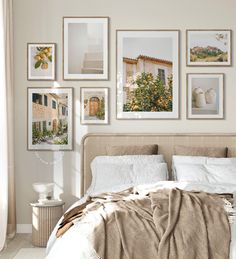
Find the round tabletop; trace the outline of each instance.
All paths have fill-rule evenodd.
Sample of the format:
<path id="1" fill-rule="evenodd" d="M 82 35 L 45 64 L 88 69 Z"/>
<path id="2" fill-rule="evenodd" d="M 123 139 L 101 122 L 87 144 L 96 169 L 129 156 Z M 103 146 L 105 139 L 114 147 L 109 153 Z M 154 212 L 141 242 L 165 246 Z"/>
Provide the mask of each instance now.
<path id="1" fill-rule="evenodd" d="M 45 202 L 33 202 L 29 204 L 33 207 L 54 207 L 61 206 L 65 204 L 65 202 L 60 200 L 49 200 Z"/>

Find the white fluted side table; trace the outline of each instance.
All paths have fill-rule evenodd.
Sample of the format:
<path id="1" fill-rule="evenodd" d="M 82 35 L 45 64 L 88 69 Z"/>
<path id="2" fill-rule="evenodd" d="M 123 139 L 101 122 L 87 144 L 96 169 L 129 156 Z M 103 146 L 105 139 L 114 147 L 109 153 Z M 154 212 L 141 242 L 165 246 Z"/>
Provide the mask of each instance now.
<path id="1" fill-rule="evenodd" d="M 66 204 L 62 201 L 56 201 L 58 202 L 48 204 L 34 203 L 30 203 L 30 204 L 32 208 L 32 244 L 35 246 L 42 247 L 46 247 L 47 242 L 52 231 L 56 224 L 63 214 L 64 204 Z"/>

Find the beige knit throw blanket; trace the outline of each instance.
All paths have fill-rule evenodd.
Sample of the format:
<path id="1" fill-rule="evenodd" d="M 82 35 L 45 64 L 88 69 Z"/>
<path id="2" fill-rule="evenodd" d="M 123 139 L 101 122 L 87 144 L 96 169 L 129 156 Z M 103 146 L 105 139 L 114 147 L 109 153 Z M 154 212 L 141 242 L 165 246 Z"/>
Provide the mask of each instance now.
<path id="1" fill-rule="evenodd" d="M 164 189 L 149 193 L 147 196 L 140 196 L 136 194 L 132 194 L 128 191 L 115 194 L 103 194 L 98 197 L 94 197 L 87 202 L 86 206 L 74 208 L 65 215 L 57 234 L 59 238 L 73 223 L 77 217 L 82 224 L 87 224 L 88 231 L 87 237 L 100 257 L 104 259 L 215 259 L 229 259 L 230 235 L 230 228 L 227 215 L 224 209 L 224 203 L 222 200 L 222 195 L 212 194 L 201 192 L 191 192 L 178 189 Z"/>

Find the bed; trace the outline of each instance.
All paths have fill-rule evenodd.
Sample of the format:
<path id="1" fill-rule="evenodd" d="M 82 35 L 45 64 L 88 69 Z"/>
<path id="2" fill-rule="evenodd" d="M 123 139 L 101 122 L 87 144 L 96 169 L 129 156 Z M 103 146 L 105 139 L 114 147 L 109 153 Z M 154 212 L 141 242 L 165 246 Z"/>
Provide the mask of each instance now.
<path id="1" fill-rule="evenodd" d="M 228 147 L 228 156 L 236 157 L 236 135 L 230 134 L 88 134 L 83 139 L 81 143 L 81 195 L 82 199 L 72 206 L 73 207 L 77 206 L 86 200 L 86 191 L 89 187 L 91 183 L 92 177 L 90 166 L 93 159 L 98 156 L 106 155 L 107 146 L 126 145 L 145 145 L 154 143 L 158 144 L 159 154 L 163 154 L 168 165 L 169 172 L 171 172 L 172 162 L 172 157 L 174 154 L 174 147 L 177 145 L 205 147 Z M 69 229 L 61 238 L 56 239 L 55 235 L 58 228 L 57 224 L 49 240 L 47 248 L 47 259 L 56 258 L 58 259 L 67 257 L 70 258 L 100 258 L 95 251 L 89 242 L 77 233 L 79 233 L 78 227 L 74 226 Z M 183 190 L 196 190 L 212 193 L 223 193 L 227 192 L 234 193 L 236 192 L 236 185 L 232 184 L 206 184 L 198 183 L 198 184 L 178 182 L 165 181 L 155 184 L 155 188 L 164 189 L 169 186 Z M 236 259 L 236 224 L 231 224 L 231 230 L 232 240 L 230 246 L 230 259 Z M 170 173 L 169 180 L 173 178 L 172 174 Z M 80 250 L 87 251 L 80 253 Z"/>

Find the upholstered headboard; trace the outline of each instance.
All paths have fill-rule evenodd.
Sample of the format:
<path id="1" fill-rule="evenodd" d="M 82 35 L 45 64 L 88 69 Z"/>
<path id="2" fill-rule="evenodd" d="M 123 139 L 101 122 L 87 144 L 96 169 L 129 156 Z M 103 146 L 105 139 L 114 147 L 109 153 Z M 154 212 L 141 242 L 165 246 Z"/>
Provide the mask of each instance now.
<path id="1" fill-rule="evenodd" d="M 93 159 L 97 156 L 102 155 L 106 155 L 106 147 L 109 145 L 135 145 L 158 144 L 158 153 L 163 154 L 168 164 L 169 169 L 171 169 L 171 164 L 172 156 L 174 153 L 174 146 L 179 145 L 189 146 L 204 147 L 228 147 L 229 151 L 228 156 L 236 156 L 236 134 L 140 134 L 102 134 L 88 134 L 83 137 L 81 144 L 82 147 L 81 152 L 81 196 L 85 193 L 91 182 L 92 177 L 90 168 L 90 164 Z"/>

